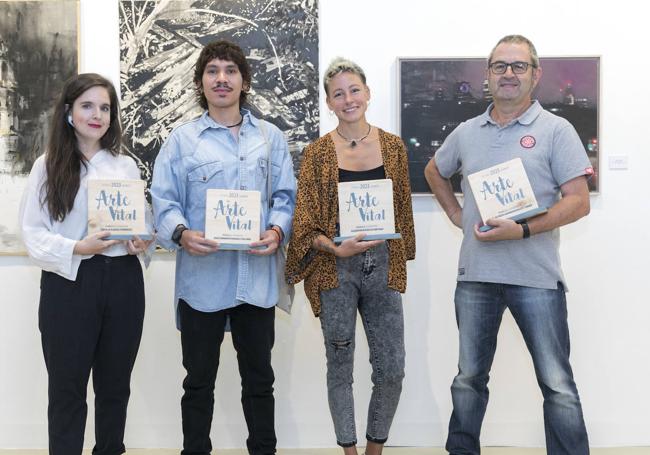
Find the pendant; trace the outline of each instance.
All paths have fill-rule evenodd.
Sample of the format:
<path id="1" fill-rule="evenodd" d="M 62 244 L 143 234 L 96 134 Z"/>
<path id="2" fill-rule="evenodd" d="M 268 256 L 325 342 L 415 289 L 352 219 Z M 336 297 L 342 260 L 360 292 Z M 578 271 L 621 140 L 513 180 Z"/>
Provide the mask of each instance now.
<path id="1" fill-rule="evenodd" d="M 350 144 L 350 145 L 352 148 L 356 147 L 357 144 L 355 140 L 352 140 Z"/>

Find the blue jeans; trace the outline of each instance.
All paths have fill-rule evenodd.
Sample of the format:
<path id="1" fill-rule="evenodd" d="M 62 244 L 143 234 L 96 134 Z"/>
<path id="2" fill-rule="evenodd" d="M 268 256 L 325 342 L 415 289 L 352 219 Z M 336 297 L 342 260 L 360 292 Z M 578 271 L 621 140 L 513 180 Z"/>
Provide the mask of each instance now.
<path id="1" fill-rule="evenodd" d="M 502 284 L 471 282 L 458 282 L 455 295 L 455 306 L 460 339 L 459 373 L 455 378 L 451 387 L 453 406 L 446 449 L 452 455 L 480 454 L 479 435 L 488 400 L 487 383 L 496 348 L 498 332 L 504 310 L 509 309 L 522 333 L 532 358 L 538 383 L 544 398 L 543 404 L 547 453 L 551 455 L 583 455 L 589 453 L 588 441 L 581 405 L 569 360 L 570 347 L 565 294 L 562 284 L 558 282 L 558 289 L 544 289 Z"/>
<path id="2" fill-rule="evenodd" d="M 327 362 L 327 377 L 328 399 L 338 445 L 348 448 L 357 444 L 352 383 L 355 345 L 355 331 L 357 310 L 361 317 L 369 346 L 373 387 L 368 410 L 366 440 L 381 444 L 385 443 L 397 408 L 402 388 L 405 360 L 403 311 L 400 292 L 387 287 L 389 257 L 386 243 L 349 258 L 336 258 L 339 287 L 321 292 L 321 309 L 320 318 L 324 339 Z"/>

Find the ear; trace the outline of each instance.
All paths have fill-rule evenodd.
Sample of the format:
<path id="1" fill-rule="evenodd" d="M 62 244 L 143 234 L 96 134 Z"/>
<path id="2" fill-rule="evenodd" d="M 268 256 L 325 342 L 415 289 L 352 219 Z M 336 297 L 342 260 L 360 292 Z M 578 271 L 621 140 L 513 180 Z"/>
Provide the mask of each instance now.
<path id="1" fill-rule="evenodd" d="M 242 90 L 246 93 L 248 93 L 250 90 L 250 84 L 246 82 L 244 82 L 242 86 Z"/>
<path id="2" fill-rule="evenodd" d="M 542 70 L 541 66 L 537 68 L 534 68 L 533 70 L 533 74 L 532 72 L 533 80 L 533 87 L 536 87 L 540 80 L 542 75 Z"/>
<path id="3" fill-rule="evenodd" d="M 368 97 L 368 101 L 370 100 L 371 96 L 371 94 L 370 87 L 366 85 L 366 88 Z"/>
<path id="4" fill-rule="evenodd" d="M 328 107 L 329 110 L 331 111 L 335 110 L 332 108 L 331 101 L 328 95 L 326 97 L 326 103 Z"/>

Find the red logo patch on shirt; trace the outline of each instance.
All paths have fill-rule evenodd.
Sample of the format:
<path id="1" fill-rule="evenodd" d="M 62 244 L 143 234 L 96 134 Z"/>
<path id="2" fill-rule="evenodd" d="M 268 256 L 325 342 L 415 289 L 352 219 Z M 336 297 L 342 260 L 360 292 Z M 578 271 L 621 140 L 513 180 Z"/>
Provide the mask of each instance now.
<path id="1" fill-rule="evenodd" d="M 527 136 L 522 137 L 520 141 L 521 146 L 528 149 L 533 148 L 536 144 L 536 140 L 533 136 L 529 135 L 525 135 Z"/>
<path id="2" fill-rule="evenodd" d="M 589 176 L 593 176 L 595 172 L 593 168 L 594 167 L 587 167 L 589 168 L 585 168 L 584 173 L 585 171 L 585 175 Z"/>

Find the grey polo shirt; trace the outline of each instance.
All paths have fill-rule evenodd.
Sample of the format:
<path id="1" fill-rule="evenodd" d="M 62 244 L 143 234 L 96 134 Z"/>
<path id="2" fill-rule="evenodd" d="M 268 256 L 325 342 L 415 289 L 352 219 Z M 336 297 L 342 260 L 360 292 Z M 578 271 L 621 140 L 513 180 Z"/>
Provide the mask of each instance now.
<path id="1" fill-rule="evenodd" d="M 521 159 L 540 207 L 551 207 L 560 199 L 560 186 L 573 178 L 591 173 L 591 166 L 584 147 L 576 131 L 568 121 L 544 110 L 536 100 L 527 111 L 502 128 L 492 120 L 489 114 L 492 105 L 481 115 L 462 123 L 448 137 L 435 155 L 435 161 L 442 177 L 448 178 L 458 171 L 465 176 L 517 157 Z M 559 229 L 533 235 L 529 239 L 481 242 L 474 237 L 473 226 L 482 221 L 467 180 L 463 178 L 461 185 L 464 196 L 462 224 L 464 236 L 461 248 L 458 266 L 458 281 L 489 282 L 552 289 L 556 289 L 558 280 L 566 287 L 560 264 L 559 249 Z"/>

